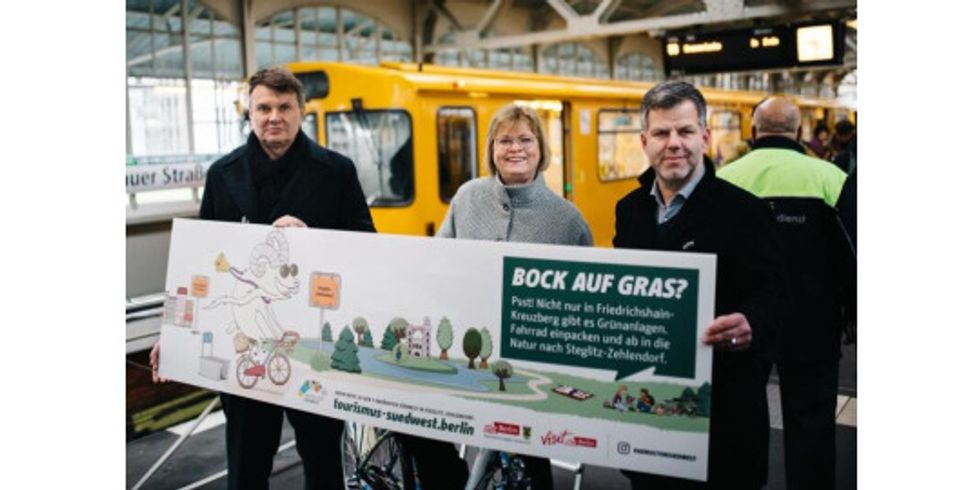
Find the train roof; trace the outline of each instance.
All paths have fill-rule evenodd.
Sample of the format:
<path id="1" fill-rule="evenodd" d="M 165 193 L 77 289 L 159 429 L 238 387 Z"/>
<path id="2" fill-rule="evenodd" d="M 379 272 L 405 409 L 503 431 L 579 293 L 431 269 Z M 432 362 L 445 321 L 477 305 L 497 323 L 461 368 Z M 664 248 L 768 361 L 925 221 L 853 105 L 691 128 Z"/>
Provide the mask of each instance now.
<path id="1" fill-rule="evenodd" d="M 544 94 L 557 98 L 589 98 L 613 100 L 640 99 L 650 87 L 651 83 L 564 76 L 535 73 L 451 67 L 437 65 L 384 62 L 377 66 L 356 65 L 334 62 L 295 62 L 287 65 L 293 72 L 328 71 L 344 71 L 360 73 L 366 76 L 384 76 L 399 80 L 420 92 L 468 92 L 473 95 L 507 94 L 517 97 L 540 98 Z M 765 92 L 708 88 L 699 88 L 709 103 L 729 103 L 753 105 L 771 94 Z M 844 107 L 835 100 L 828 98 L 788 96 L 801 106 Z"/>

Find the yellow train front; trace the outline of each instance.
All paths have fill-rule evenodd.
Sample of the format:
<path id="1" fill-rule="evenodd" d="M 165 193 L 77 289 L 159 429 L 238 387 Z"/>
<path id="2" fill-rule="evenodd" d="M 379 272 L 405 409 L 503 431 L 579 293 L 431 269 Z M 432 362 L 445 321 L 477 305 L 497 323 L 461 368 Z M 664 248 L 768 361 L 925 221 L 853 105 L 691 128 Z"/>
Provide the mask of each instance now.
<path id="1" fill-rule="evenodd" d="M 615 201 L 637 185 L 635 179 L 648 166 L 639 143 L 640 120 L 639 104 L 651 84 L 421 65 L 389 63 L 374 67 L 321 62 L 300 62 L 287 65 L 305 85 L 308 102 L 302 130 L 325 146 L 353 158 L 376 225 L 380 232 L 416 235 L 434 235 L 457 188 L 467 180 L 489 172 L 484 165 L 488 125 L 496 109 L 513 101 L 535 108 L 542 118 L 553 158 L 545 174 L 546 183 L 555 192 L 574 203 L 590 225 L 597 246 L 612 246 Z M 737 154 L 737 145 L 750 137 L 751 109 L 766 93 L 702 89 L 708 103 L 708 125 L 712 132 L 711 157 L 721 165 Z M 831 100 L 795 98 L 803 113 L 804 132 L 818 121 L 832 122 L 854 116 Z"/>

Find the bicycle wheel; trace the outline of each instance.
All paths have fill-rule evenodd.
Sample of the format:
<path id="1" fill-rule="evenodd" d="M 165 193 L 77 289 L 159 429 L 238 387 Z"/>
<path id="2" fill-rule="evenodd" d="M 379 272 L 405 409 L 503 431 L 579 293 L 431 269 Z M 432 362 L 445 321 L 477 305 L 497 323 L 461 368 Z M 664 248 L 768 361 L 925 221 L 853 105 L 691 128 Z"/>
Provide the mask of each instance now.
<path id="1" fill-rule="evenodd" d="M 341 452 L 343 473 L 345 482 L 352 482 L 353 486 L 349 483 L 347 488 L 361 488 L 360 481 L 357 471 L 370 449 L 377 439 L 374 428 L 360 423 L 346 422 L 342 439 L 341 440 Z"/>
<path id="2" fill-rule="evenodd" d="M 273 356 L 268 365 L 269 379 L 276 385 L 282 385 L 289 381 L 291 371 L 291 366 L 288 358 L 281 354 L 278 353 Z"/>
<path id="3" fill-rule="evenodd" d="M 240 357 L 236 367 L 236 377 L 241 387 L 247 389 L 254 387 L 258 380 L 257 376 L 246 374 L 246 371 L 254 365 L 250 357 L 247 354 Z"/>
<path id="4" fill-rule="evenodd" d="M 385 432 L 372 447 L 361 463 L 359 471 L 360 476 L 375 490 L 415 490 L 415 480 L 412 464 L 408 456 L 392 432 Z"/>

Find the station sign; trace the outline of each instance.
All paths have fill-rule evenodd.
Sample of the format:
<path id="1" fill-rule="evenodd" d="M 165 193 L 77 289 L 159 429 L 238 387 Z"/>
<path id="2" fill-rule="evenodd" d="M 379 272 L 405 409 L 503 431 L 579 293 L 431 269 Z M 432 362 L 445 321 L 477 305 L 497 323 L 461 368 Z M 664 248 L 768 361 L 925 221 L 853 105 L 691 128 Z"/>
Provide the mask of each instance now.
<path id="1" fill-rule="evenodd" d="M 204 163 L 188 163 L 141 165 L 126 166 L 126 192 L 130 194 L 152 190 L 189 187 L 202 187 L 210 163 Z"/>
<path id="2" fill-rule="evenodd" d="M 663 42 L 665 71 L 669 75 L 695 74 L 826 65 L 838 65 L 842 63 L 844 47 L 844 26 L 837 21 L 819 24 L 805 24 L 774 26 L 760 28 L 667 36 Z"/>

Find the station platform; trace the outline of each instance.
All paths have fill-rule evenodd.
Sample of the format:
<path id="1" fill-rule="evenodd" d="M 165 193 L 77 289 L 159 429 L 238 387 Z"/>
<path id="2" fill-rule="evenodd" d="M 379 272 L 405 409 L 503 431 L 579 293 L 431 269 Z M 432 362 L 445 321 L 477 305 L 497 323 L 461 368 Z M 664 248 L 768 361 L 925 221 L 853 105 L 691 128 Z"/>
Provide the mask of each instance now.
<path id="1" fill-rule="evenodd" d="M 208 417 L 141 488 L 146 489 L 173 489 L 190 490 L 195 488 L 217 490 L 226 488 L 223 414 L 218 410 Z M 855 346 L 845 346 L 841 361 L 837 411 L 837 490 L 852 490 L 857 488 L 857 355 Z M 187 422 L 131 440 L 126 447 L 126 487 L 131 489 L 166 450 L 187 430 Z M 782 490 L 786 488 L 783 459 L 782 420 L 779 399 L 778 378 L 773 374 L 768 389 L 770 416 L 769 490 Z M 293 429 L 284 421 L 280 450 L 275 459 L 269 486 L 274 489 L 303 488 L 303 474 L 301 462 L 293 444 Z M 618 470 L 588 465 L 583 472 L 580 488 L 584 490 L 629 490 L 629 482 Z M 557 466 L 552 466 L 556 489 L 574 489 L 575 476 L 573 472 Z"/>

